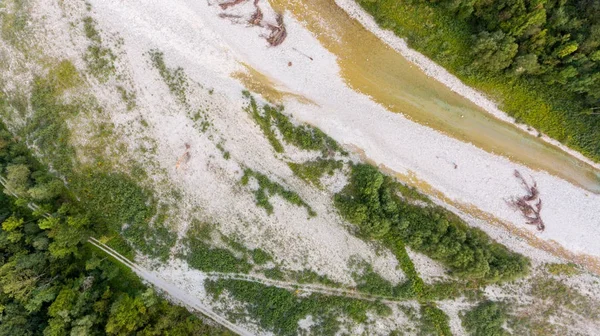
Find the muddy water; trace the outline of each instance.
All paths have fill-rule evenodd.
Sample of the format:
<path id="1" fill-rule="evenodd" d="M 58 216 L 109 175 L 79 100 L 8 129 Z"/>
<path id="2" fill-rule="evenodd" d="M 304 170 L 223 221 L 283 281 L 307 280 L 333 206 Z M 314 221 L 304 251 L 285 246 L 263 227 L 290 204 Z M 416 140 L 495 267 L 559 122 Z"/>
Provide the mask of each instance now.
<path id="1" fill-rule="evenodd" d="M 422 71 L 351 18 L 331 0 L 269 0 L 275 9 L 280 11 L 288 10 L 312 32 L 328 50 L 337 56 L 342 76 L 348 85 L 355 90 L 368 95 L 391 111 L 403 114 L 414 121 L 428 126 L 460 140 L 471 143 L 491 153 L 502 155 L 515 162 L 524 164 L 534 169 L 543 170 L 560 177 L 591 191 L 600 193 L 600 172 L 592 167 L 557 148 L 519 129 L 513 125 L 495 118 L 471 102 L 455 93 L 439 82 L 425 75 Z"/>

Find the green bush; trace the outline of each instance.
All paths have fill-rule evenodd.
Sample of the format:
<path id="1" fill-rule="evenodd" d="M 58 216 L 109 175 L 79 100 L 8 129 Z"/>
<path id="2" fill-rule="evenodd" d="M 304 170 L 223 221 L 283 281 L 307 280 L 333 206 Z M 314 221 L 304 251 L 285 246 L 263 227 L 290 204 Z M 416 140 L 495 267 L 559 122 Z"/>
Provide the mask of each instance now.
<path id="1" fill-rule="evenodd" d="M 280 196 L 287 201 L 292 204 L 306 208 L 309 216 L 313 217 L 317 215 L 308 204 L 302 200 L 298 194 L 285 188 L 281 185 L 272 181 L 265 175 L 254 171 L 250 169 L 245 169 L 244 174 L 241 180 L 242 185 L 247 185 L 251 177 L 256 179 L 259 185 L 258 189 L 254 192 L 257 205 L 264 208 L 268 214 L 273 214 L 273 206 L 269 201 L 270 196 L 276 194 Z"/>
<path id="2" fill-rule="evenodd" d="M 433 303 L 426 303 L 421 305 L 421 333 L 425 335 L 452 336 L 449 325 L 449 320 L 448 316 Z"/>
<path id="3" fill-rule="evenodd" d="M 281 153 L 285 151 L 274 130 L 278 130 L 285 142 L 298 148 L 304 150 L 310 150 L 321 151 L 325 156 L 339 152 L 346 154 L 333 139 L 328 136 L 318 128 L 307 125 L 296 125 L 290 121 L 289 117 L 282 113 L 284 106 L 274 106 L 266 104 L 260 109 L 255 99 L 248 91 L 244 91 L 243 96 L 249 99 L 249 104 L 246 109 L 257 123 L 267 138 L 276 152 Z"/>
<path id="4" fill-rule="evenodd" d="M 395 251 L 402 253 L 403 242 L 420 253 L 425 254 L 447 266 L 454 275 L 467 279 L 491 282 L 512 280 L 527 273 L 529 262 L 525 257 L 510 251 L 503 246 L 494 242 L 481 230 L 470 227 L 459 218 L 448 211 L 438 206 L 423 207 L 405 202 L 396 195 L 397 183 L 391 178 L 382 174 L 373 166 L 361 164 L 353 166 L 350 182 L 341 192 L 335 195 L 335 204 L 344 218 L 357 225 L 365 236 L 382 240 Z"/>
<path id="5" fill-rule="evenodd" d="M 505 309 L 502 305 L 492 301 L 486 301 L 473 308 L 473 309 L 466 313 L 462 319 L 462 323 L 469 335 L 476 336 L 504 336 L 510 334 L 502 327 L 507 317 Z"/>
<path id="6" fill-rule="evenodd" d="M 290 291 L 257 283 L 236 280 L 222 279 L 215 281 L 205 281 L 205 289 L 217 299 L 225 289 L 235 299 L 244 303 L 250 316 L 258 321 L 261 327 L 278 335 L 298 335 L 298 322 L 310 315 L 317 319 L 317 324 L 312 326 L 310 332 L 319 335 L 335 335 L 339 330 L 341 322 L 336 319 L 343 313 L 356 322 L 364 322 L 368 319 L 366 313 L 371 310 L 380 315 L 387 315 L 391 312 L 388 307 L 379 303 L 362 301 L 354 299 L 313 294 L 300 297 Z"/>

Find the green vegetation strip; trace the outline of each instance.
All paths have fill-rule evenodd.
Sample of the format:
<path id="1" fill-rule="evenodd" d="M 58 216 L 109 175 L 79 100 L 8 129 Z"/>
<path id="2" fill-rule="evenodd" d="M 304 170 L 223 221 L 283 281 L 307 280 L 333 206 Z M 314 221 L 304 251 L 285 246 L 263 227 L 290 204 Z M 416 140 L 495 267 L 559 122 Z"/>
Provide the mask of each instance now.
<path id="1" fill-rule="evenodd" d="M 333 175 L 336 170 L 343 168 L 343 161 L 339 160 L 329 159 L 324 159 L 320 158 L 315 160 L 302 163 L 297 163 L 289 162 L 288 165 L 295 175 L 304 180 L 318 187 L 322 186 L 321 185 L 320 180 L 325 174 Z"/>
<path id="2" fill-rule="evenodd" d="M 467 84 L 481 90 L 501 103 L 501 108 L 513 117 L 534 127 L 595 160 L 600 160 L 600 117 L 597 110 L 600 105 L 600 10 L 599 1 L 567 0 L 563 1 L 453 0 L 358 0 L 359 4 L 374 17 L 382 28 L 390 29 L 399 36 L 407 39 L 410 46 L 423 53 L 456 75 Z"/>
<path id="3" fill-rule="evenodd" d="M 83 21 L 84 32 L 90 43 L 84 56 L 88 69 L 92 75 L 99 79 L 101 82 L 105 82 L 116 72 L 116 68 L 114 64 L 116 57 L 110 49 L 103 46 L 100 34 L 96 27 L 96 22 L 90 17 L 86 17 Z"/>
<path id="4" fill-rule="evenodd" d="M 271 144 L 274 150 L 279 153 L 284 152 L 284 148 L 276 133 L 277 129 L 285 142 L 298 148 L 304 150 L 320 151 L 325 155 L 332 155 L 337 152 L 345 153 L 334 140 L 319 129 L 308 125 L 296 125 L 290 121 L 290 118 L 283 113 L 283 106 L 273 106 L 266 103 L 261 109 L 252 95 L 247 90 L 242 93 L 249 100 L 249 104 L 246 109 L 261 129 Z"/>
<path id="5" fill-rule="evenodd" d="M 294 293 L 284 289 L 266 286 L 262 284 L 235 280 L 224 279 L 213 281 L 205 281 L 206 291 L 217 298 L 226 290 L 235 299 L 243 302 L 250 316 L 259 322 L 261 327 L 278 335 L 298 335 L 298 321 L 311 316 L 315 323 L 310 330 L 310 334 L 327 335 L 334 335 L 340 330 L 340 322 L 338 318 L 345 315 L 354 321 L 359 323 L 367 321 L 366 312 L 372 311 L 379 315 L 387 316 L 392 311 L 384 304 L 353 299 L 313 294 L 300 296 Z"/>
<path id="6" fill-rule="evenodd" d="M 344 218 L 358 226 L 365 237 L 381 240 L 395 252 L 404 270 L 410 278 L 414 267 L 409 266 L 409 258 L 402 253 L 404 242 L 413 249 L 441 262 L 451 270 L 452 274 L 464 279 L 486 282 L 493 282 L 513 280 L 528 273 L 529 261 L 524 257 L 510 251 L 504 246 L 494 242 L 481 230 L 470 227 L 455 215 L 438 206 L 421 206 L 408 203 L 398 196 L 397 182 L 379 172 L 375 167 L 363 163 L 352 167 L 350 182 L 342 191 L 335 196 L 335 204 Z M 414 289 L 419 290 L 419 285 Z"/>
<path id="7" fill-rule="evenodd" d="M 159 74 L 171 92 L 178 100 L 182 105 L 187 105 L 188 101 L 187 97 L 188 81 L 182 67 L 174 68 L 169 68 L 164 61 L 164 54 L 157 50 L 151 50 L 149 53 L 151 63 L 159 72 Z"/>
<path id="8" fill-rule="evenodd" d="M 469 335 L 476 336 L 500 336 L 509 335 L 509 333 L 502 327 L 507 319 L 506 308 L 504 305 L 491 301 L 486 301 L 481 303 L 465 314 L 462 318 L 462 324 Z"/>
<path id="9" fill-rule="evenodd" d="M 449 325 L 449 320 L 448 316 L 433 303 L 428 303 L 421 305 L 421 330 L 422 334 L 429 335 L 448 336 L 452 336 Z"/>
<path id="10" fill-rule="evenodd" d="M 250 169 L 245 169 L 244 174 L 241 180 L 242 185 L 247 185 L 252 177 L 258 182 L 258 189 L 254 192 L 256 200 L 258 206 L 263 207 L 269 215 L 273 213 L 273 206 L 269 201 L 270 196 L 277 194 L 290 203 L 298 206 L 305 207 L 310 217 L 316 216 L 316 212 L 304 201 L 300 197 L 298 194 L 285 188 L 279 184 L 270 180 L 266 175 L 256 172 Z"/>

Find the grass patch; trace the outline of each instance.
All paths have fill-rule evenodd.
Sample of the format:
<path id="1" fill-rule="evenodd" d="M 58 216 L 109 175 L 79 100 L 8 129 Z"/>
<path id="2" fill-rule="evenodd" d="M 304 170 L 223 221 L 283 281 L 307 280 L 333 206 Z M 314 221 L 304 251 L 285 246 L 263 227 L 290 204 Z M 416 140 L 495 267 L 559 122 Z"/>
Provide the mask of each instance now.
<path id="1" fill-rule="evenodd" d="M 593 320 L 600 320 L 600 305 L 581 293 L 574 289 L 569 287 L 562 282 L 551 278 L 536 278 L 532 280 L 532 285 L 530 294 L 542 300 L 551 305 L 546 306 L 551 311 L 546 313 L 546 315 L 557 314 L 563 309 L 567 309 Z"/>
<path id="2" fill-rule="evenodd" d="M 337 143 L 318 128 L 307 125 L 296 125 L 290 121 L 290 118 L 283 113 L 283 106 L 274 106 L 266 104 L 260 108 L 252 95 L 247 91 L 243 91 L 243 96 L 250 100 L 246 109 L 261 129 L 276 152 L 280 153 L 284 152 L 284 147 L 276 134 L 276 130 L 279 132 L 283 140 L 288 144 L 303 150 L 320 151 L 325 155 L 332 155 L 337 152 L 345 153 Z"/>
<path id="3" fill-rule="evenodd" d="M 340 323 L 337 318 L 344 314 L 357 323 L 361 323 L 367 320 L 366 312 L 373 311 L 380 315 L 386 315 L 391 312 L 388 307 L 382 304 L 338 297 L 332 297 L 314 294 L 300 297 L 288 290 L 267 286 L 257 283 L 233 280 L 205 281 L 205 287 L 208 293 L 212 294 L 214 298 L 218 298 L 225 289 L 235 299 L 244 303 L 249 315 L 258 322 L 261 327 L 278 335 L 298 335 L 298 322 L 309 315 L 315 320 L 316 324 L 311 327 L 310 333 L 321 335 L 334 335 L 339 331 Z"/>
<path id="4" fill-rule="evenodd" d="M 24 51 L 26 49 L 28 41 L 28 22 L 30 18 L 27 12 L 26 1 L 22 0 L 5 0 L 0 3 L 0 8 L 1 36 L 3 40 L 7 42 L 12 46 Z"/>
<path id="5" fill-rule="evenodd" d="M 135 92 L 126 90 L 124 87 L 119 85 L 116 88 L 119 93 L 121 98 L 126 105 L 126 109 L 129 111 L 133 110 L 136 106 L 136 96 Z"/>
<path id="6" fill-rule="evenodd" d="M 130 260 L 134 260 L 135 256 L 135 251 L 131 247 L 129 243 L 120 235 L 115 234 L 109 237 L 104 237 L 100 239 L 106 245 L 110 247 L 125 257 Z"/>
<path id="7" fill-rule="evenodd" d="M 257 265 L 263 265 L 273 260 L 272 256 L 270 254 L 259 248 L 255 248 L 257 249 L 252 250 L 252 258 L 253 262 Z"/>
<path id="8" fill-rule="evenodd" d="M 352 276 L 356 283 L 357 290 L 361 292 L 390 297 L 395 297 L 396 293 L 395 288 L 390 281 L 384 279 L 380 275 L 373 271 L 372 267 L 369 263 L 362 261 L 364 262 L 356 262 L 353 264 L 355 271 L 352 272 Z"/>
<path id="9" fill-rule="evenodd" d="M 283 270 L 278 266 L 268 269 L 262 271 L 265 276 L 266 277 L 271 279 L 284 281 L 293 282 L 300 284 L 321 284 L 330 287 L 339 288 L 343 286 L 330 279 L 325 275 L 321 275 L 309 269 L 305 269 L 300 271 L 290 270 Z"/>
<path id="10" fill-rule="evenodd" d="M 78 178 L 74 178 L 72 182 L 73 188 L 83 204 L 90 212 L 98 214 L 100 220 L 109 224 L 110 228 L 116 231 L 120 230 L 122 225 L 129 224 L 149 224 L 152 217 L 156 211 L 155 207 L 151 206 L 152 201 L 149 192 L 139 186 L 127 176 L 119 173 L 107 173 L 100 171 L 89 170 L 82 173 Z"/>
<path id="11" fill-rule="evenodd" d="M 84 59 L 90 73 L 102 82 L 105 82 L 117 71 L 114 64 L 116 57 L 110 49 L 103 46 L 100 34 L 96 27 L 96 22 L 90 17 L 83 18 L 83 24 L 84 32 L 90 43 L 84 56 Z"/>
<path id="12" fill-rule="evenodd" d="M 145 254 L 165 260 L 169 257 L 171 247 L 176 243 L 176 234 L 169 229 L 165 223 L 167 214 L 163 208 L 159 210 L 150 192 L 140 186 L 128 176 L 120 173 L 109 173 L 99 170 L 85 170 L 80 174 L 71 177 L 71 187 L 73 191 L 80 199 L 84 208 L 94 215 L 93 219 L 107 224 L 110 229 L 121 233 L 136 249 Z"/>
<path id="13" fill-rule="evenodd" d="M 258 189 L 254 192 L 257 205 L 264 208 L 268 214 L 273 214 L 273 205 L 269 202 L 269 198 L 273 195 L 277 194 L 290 203 L 301 207 L 305 207 L 310 217 L 316 216 L 316 214 L 308 204 L 302 200 L 298 194 L 285 188 L 281 185 L 270 180 L 267 176 L 249 169 L 245 169 L 244 174 L 241 180 L 242 185 L 248 185 L 250 178 L 254 178 L 258 183 Z"/>
<path id="14" fill-rule="evenodd" d="M 600 304 L 585 295 L 553 278 L 537 277 L 527 281 L 532 284 L 527 294 L 533 297 L 533 302 L 529 304 L 524 304 L 514 301 L 507 308 L 507 325 L 514 335 L 564 335 L 572 333 L 569 329 L 570 325 L 579 323 L 583 320 L 596 321 L 600 320 Z"/>
<path id="15" fill-rule="evenodd" d="M 67 180 L 71 193 L 79 198 L 82 206 L 90 215 L 93 221 L 107 226 L 111 232 L 121 232 L 121 228 L 125 225 L 124 236 L 139 250 L 150 255 L 164 259 L 168 257 L 169 249 L 175 242 L 175 235 L 162 223 L 151 223 L 151 219 L 157 214 L 156 204 L 149 191 L 142 188 L 130 177 L 124 174 L 111 172 L 106 169 L 101 169 L 102 161 L 100 156 L 95 157 L 96 164 L 94 168 L 76 168 L 78 164 L 75 151 L 71 143 L 71 132 L 65 120 L 86 111 L 85 106 L 77 103 L 63 103 L 62 93 L 82 85 L 82 78 L 73 64 L 66 60 L 60 62 L 49 70 L 47 76 L 35 78 L 32 84 L 30 102 L 33 113 L 21 131 L 27 139 L 37 147 L 39 153 L 50 166 Z M 94 142 L 101 143 L 103 139 L 112 137 L 112 124 L 98 124 Z M 10 113 L 11 104 L 2 104 L 3 114 Z M 14 107 L 23 106 L 17 103 Z"/>
<path id="16" fill-rule="evenodd" d="M 340 160 L 326 159 L 319 158 L 319 159 L 302 163 L 297 163 L 289 162 L 288 165 L 295 175 L 304 180 L 318 187 L 322 186 L 321 185 L 320 180 L 325 174 L 332 175 L 336 172 L 334 171 L 343 167 L 343 161 Z"/>
<path id="17" fill-rule="evenodd" d="M 287 280 L 287 278 L 284 272 L 278 267 L 274 267 L 274 268 L 267 269 L 262 271 L 262 272 L 266 278 L 277 280 Z"/>
<path id="18" fill-rule="evenodd" d="M 149 53 L 151 64 L 158 70 L 159 74 L 171 92 L 182 105 L 188 106 L 188 101 L 187 96 L 188 82 L 187 78 L 182 67 L 174 68 L 169 68 L 164 61 L 164 54 L 157 50 L 151 50 Z"/>
<path id="19" fill-rule="evenodd" d="M 230 152 L 224 149 L 223 144 L 222 142 L 216 145 L 217 149 L 222 153 L 223 157 L 225 160 L 229 160 L 230 158 Z"/>
<path id="20" fill-rule="evenodd" d="M 206 272 L 243 273 L 247 273 L 252 269 L 252 265 L 247 260 L 245 252 L 243 258 L 237 257 L 230 249 L 213 247 L 209 243 L 212 239 L 212 226 L 195 220 L 183 241 L 187 250 L 179 256 L 186 260 L 191 267 Z"/>
<path id="21" fill-rule="evenodd" d="M 189 248 L 188 252 L 184 253 L 181 257 L 186 260 L 191 267 L 206 272 L 240 273 L 247 273 L 252 269 L 252 265 L 245 260 L 236 257 L 229 249 L 213 247 L 203 241 L 193 238 L 186 238 L 185 244 Z"/>
<path id="22" fill-rule="evenodd" d="M 62 61 L 50 71 L 46 77 L 38 77 L 33 81 L 30 102 L 33 113 L 22 132 L 39 150 L 46 160 L 50 161 L 52 167 L 60 173 L 65 174 L 73 170 L 75 159 L 75 152 L 70 143 L 71 133 L 65 122 L 66 118 L 78 115 L 80 107 L 76 105 L 63 103 L 60 98 L 61 94 L 66 90 L 75 87 L 80 81 L 79 74 L 71 62 L 67 61 Z"/>
<path id="23" fill-rule="evenodd" d="M 292 271 L 286 272 L 288 278 L 300 284 L 313 284 L 317 283 L 332 287 L 339 287 L 341 285 L 330 279 L 325 275 L 321 275 L 311 270 L 306 269 L 299 271 Z"/>
<path id="24" fill-rule="evenodd" d="M 568 277 L 580 274 L 580 270 L 579 270 L 577 265 L 572 263 L 563 264 L 561 263 L 551 263 L 553 264 L 549 264 L 545 265 L 548 272 L 553 275 L 560 276 L 566 276 Z"/>

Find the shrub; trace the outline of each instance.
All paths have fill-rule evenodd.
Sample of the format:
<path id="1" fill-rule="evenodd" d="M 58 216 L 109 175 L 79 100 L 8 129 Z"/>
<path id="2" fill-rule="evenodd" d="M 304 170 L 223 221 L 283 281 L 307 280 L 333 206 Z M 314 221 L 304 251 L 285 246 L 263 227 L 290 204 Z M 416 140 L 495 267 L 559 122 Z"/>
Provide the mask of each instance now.
<path id="1" fill-rule="evenodd" d="M 512 280 L 527 273 L 529 264 L 526 258 L 493 241 L 481 230 L 470 227 L 458 217 L 438 206 L 423 207 L 405 202 L 397 195 L 397 182 L 379 172 L 375 167 L 363 164 L 353 166 L 350 182 L 342 191 L 335 196 L 335 203 L 342 216 L 352 223 L 356 224 L 364 235 L 376 239 L 381 239 L 394 250 L 395 245 L 403 242 L 417 251 L 425 254 L 449 267 L 453 274 L 462 278 L 491 282 Z"/>
<path id="2" fill-rule="evenodd" d="M 327 159 L 318 158 L 319 159 L 302 163 L 294 163 L 290 162 L 288 165 L 295 175 L 316 186 L 320 186 L 320 180 L 322 176 L 326 174 L 333 175 L 335 170 L 343 168 L 343 162 L 339 160 Z"/>
<path id="3" fill-rule="evenodd" d="M 298 206 L 305 207 L 310 217 L 316 216 L 316 214 L 308 204 L 303 200 L 302 200 L 298 194 L 285 188 L 281 185 L 272 181 L 265 175 L 254 171 L 250 169 L 245 169 L 244 174 L 241 180 L 242 185 L 246 185 L 249 181 L 250 176 L 257 180 L 259 185 L 258 189 L 254 192 L 257 205 L 264 208 L 268 214 L 272 214 L 273 210 L 273 205 L 268 201 L 271 195 L 277 194 L 290 203 Z"/>
<path id="4" fill-rule="evenodd" d="M 433 303 L 426 303 L 421 305 L 421 330 L 423 334 L 429 335 L 448 336 L 452 336 L 449 325 L 449 320 L 448 316 Z"/>
<path id="5" fill-rule="evenodd" d="M 462 320 L 462 323 L 469 335 L 476 336 L 503 336 L 510 334 L 502 327 L 507 317 L 506 312 L 504 307 L 496 302 L 487 301 L 480 304 L 465 314 Z"/>

